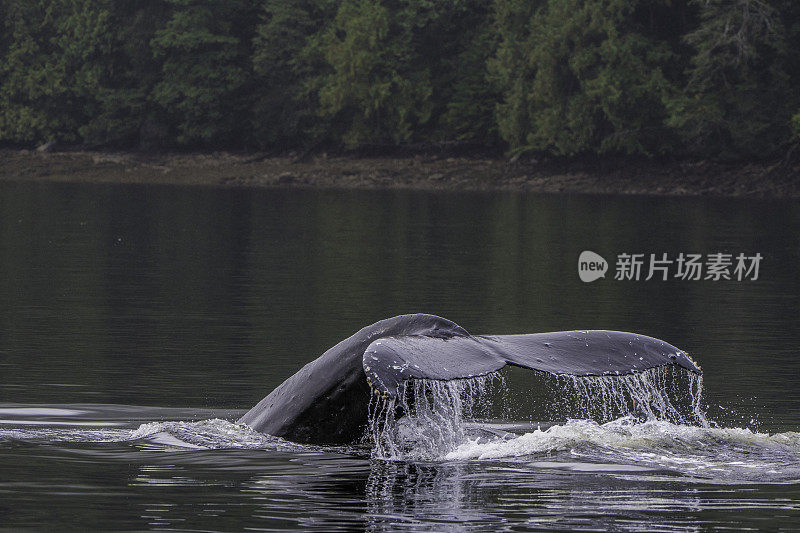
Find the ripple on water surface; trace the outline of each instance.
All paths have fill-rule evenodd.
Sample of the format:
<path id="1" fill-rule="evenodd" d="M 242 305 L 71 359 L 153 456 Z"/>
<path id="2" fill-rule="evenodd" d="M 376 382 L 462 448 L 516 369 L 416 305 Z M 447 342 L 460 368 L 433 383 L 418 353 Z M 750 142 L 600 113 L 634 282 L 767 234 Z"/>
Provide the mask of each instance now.
<path id="1" fill-rule="evenodd" d="M 603 423 L 583 419 L 548 425 L 463 420 L 458 442 L 448 441 L 437 453 L 429 447 L 411 453 L 383 459 L 371 458 L 369 446 L 343 448 L 304 446 L 267 436 L 234 422 L 242 412 L 105 405 L 5 405 L 0 405 L 0 455 L 17 464 L 20 474 L 0 484 L 0 492 L 9 505 L 34 493 L 53 501 L 46 513 L 56 514 L 88 503 L 112 510 L 122 501 L 141 510 L 132 518 L 119 509 L 114 519 L 121 528 L 227 529 L 226 524 L 251 524 L 264 529 L 298 528 L 311 531 L 414 528 L 425 530 L 501 529 L 514 526 L 568 530 L 597 528 L 605 521 L 627 531 L 652 531 L 655 516 L 661 531 L 677 531 L 720 520 L 716 513 L 725 513 L 725 522 L 746 525 L 765 512 L 790 517 L 800 514 L 800 494 L 769 488 L 800 483 L 800 434 L 792 432 L 769 434 L 742 428 L 701 427 L 656 420 L 645 421 L 629 416 Z M 42 524 L 42 516 L 16 517 L 15 524 Z M 116 522 L 103 516 L 104 524 L 113 530 Z"/>
<path id="2" fill-rule="evenodd" d="M 772 434 L 755 432 L 746 428 L 701 427 L 656 420 L 640 421 L 630 415 L 605 423 L 588 420 L 573 420 L 543 428 L 517 423 L 515 433 L 504 430 L 515 425 L 484 422 L 464 423 L 456 442 L 448 440 L 438 451 L 426 446 L 423 453 L 408 447 L 418 444 L 416 440 L 394 449 L 397 455 L 384 459 L 403 462 L 418 461 L 444 464 L 449 462 L 514 463 L 516 469 L 525 465 L 534 469 L 559 469 L 572 472 L 666 474 L 694 481 L 800 483 L 800 433 L 790 432 Z M 176 409 L 140 408 L 139 415 L 157 416 L 162 419 L 137 425 L 111 417 L 138 411 L 135 406 L 0 406 L 0 412 L 6 419 L 0 422 L 0 440 L 46 444 L 134 444 L 143 450 L 257 450 L 295 453 L 328 451 L 362 458 L 369 454 L 366 446 L 341 448 L 300 445 L 257 432 L 248 427 L 219 418 L 194 421 L 164 420 L 165 415 L 190 414 Z M 210 413 L 192 411 L 192 415 Z"/>

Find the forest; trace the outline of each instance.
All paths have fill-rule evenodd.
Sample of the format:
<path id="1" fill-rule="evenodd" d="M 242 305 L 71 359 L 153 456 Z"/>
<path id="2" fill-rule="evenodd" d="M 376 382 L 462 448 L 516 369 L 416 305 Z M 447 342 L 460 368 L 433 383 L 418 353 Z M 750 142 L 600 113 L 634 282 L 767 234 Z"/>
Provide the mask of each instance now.
<path id="1" fill-rule="evenodd" d="M 499 153 L 570 157 L 588 155 L 678 156 L 730 160 L 774 157 L 800 142 L 800 1 L 781 0 L 147 0 L 0 0 L 0 145 L 28 147 L 51 141 L 94 149 L 299 151 L 431 146 L 462 147 Z"/>

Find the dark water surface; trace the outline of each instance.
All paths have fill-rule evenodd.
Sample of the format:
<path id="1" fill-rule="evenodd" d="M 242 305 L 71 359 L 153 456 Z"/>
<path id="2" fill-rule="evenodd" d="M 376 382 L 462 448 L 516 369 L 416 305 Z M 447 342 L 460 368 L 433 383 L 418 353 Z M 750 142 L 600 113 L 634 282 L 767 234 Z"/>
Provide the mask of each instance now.
<path id="1" fill-rule="evenodd" d="M 0 183 L 0 528 L 205 531 L 403 529 L 431 531 L 559 529 L 568 530 L 695 531 L 713 527 L 800 530 L 800 206 L 797 202 L 723 199 L 386 192 L 276 191 L 170 187 Z M 704 403 L 714 427 L 700 428 L 660 422 L 557 420 L 555 427 L 530 425 L 516 439 L 462 443 L 429 460 L 374 460 L 368 449 L 297 446 L 230 423 L 306 362 L 361 327 L 382 318 L 411 311 L 447 316 L 473 333 L 514 333 L 586 328 L 634 331 L 661 338 L 686 350 L 704 367 Z M 758 281 L 614 281 L 616 254 L 760 253 L 763 257 Z M 516 421 L 539 420 L 560 400 L 528 373 L 511 373 L 501 415 Z M 606 278 L 586 285 L 577 276 L 577 258 L 582 250 L 594 250 L 612 263 Z"/>

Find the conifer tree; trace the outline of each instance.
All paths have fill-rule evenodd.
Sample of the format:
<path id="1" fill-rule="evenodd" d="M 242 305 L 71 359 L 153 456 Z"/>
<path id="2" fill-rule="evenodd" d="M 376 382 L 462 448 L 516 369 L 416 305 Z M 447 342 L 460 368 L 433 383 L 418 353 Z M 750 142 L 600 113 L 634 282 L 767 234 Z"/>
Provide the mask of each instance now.
<path id="1" fill-rule="evenodd" d="M 320 100 L 323 113 L 342 126 L 338 136 L 350 147 L 371 143 L 401 143 L 411 140 L 414 131 L 426 124 L 430 118 L 432 109 L 431 73 L 425 64 L 420 62 L 413 45 L 416 30 L 425 26 L 432 15 L 434 2 L 403 0 L 384 4 L 382 0 L 343 0 L 334 20 L 322 37 L 322 47 L 332 72 L 321 79 Z"/>
<path id="2" fill-rule="evenodd" d="M 169 115 L 179 143 L 211 146 L 242 145 L 248 130 L 241 125 L 248 124 L 250 67 L 250 46 L 255 24 L 254 6 L 247 0 L 167 0 L 173 7 L 171 15 L 165 26 L 156 32 L 151 44 L 153 52 L 162 65 L 160 79 L 153 89 L 152 97 Z"/>
<path id="3" fill-rule="evenodd" d="M 261 22 L 257 27 L 254 41 L 253 66 L 258 81 L 255 86 L 253 122 L 254 134 L 261 147 L 276 146 L 284 149 L 312 144 L 326 134 L 327 128 L 320 116 L 318 86 L 319 80 L 329 69 L 319 45 L 320 35 L 335 16 L 337 2 L 308 0 L 265 0 Z"/>
<path id="4" fill-rule="evenodd" d="M 169 139 L 168 118 L 165 111 L 152 97 L 153 90 L 161 76 L 161 64 L 154 56 L 150 43 L 156 32 L 165 25 L 170 14 L 169 6 L 164 0 L 151 0 L 144 2 L 137 0 L 114 0 L 110 7 L 110 25 L 113 41 L 113 53 L 108 60 L 109 75 L 101 86 L 97 88 L 96 97 L 99 103 L 97 111 L 80 130 L 84 140 L 93 145 L 129 147 L 158 148 L 175 143 Z"/>
<path id="5" fill-rule="evenodd" d="M 685 90 L 670 102 L 670 124 L 681 132 L 689 148 L 696 153 L 729 157 L 767 155 L 779 148 L 788 139 L 791 115 L 797 103 L 796 88 L 791 85 L 787 62 L 786 31 L 777 2 L 762 0 L 693 0 L 700 8 L 700 25 L 684 38 L 694 49 Z"/>
<path id="6" fill-rule="evenodd" d="M 605 153 L 654 154 L 667 150 L 664 106 L 661 102 L 670 91 L 671 83 L 663 71 L 676 59 L 666 40 L 653 34 L 642 21 L 641 10 L 646 7 L 664 10 L 671 2 L 648 3 L 625 0 L 550 0 L 535 2 L 516 0 L 497 0 L 496 23 L 501 39 L 496 58 L 490 65 L 502 88 L 503 97 L 497 116 L 500 132 L 513 149 L 535 150 L 562 155 L 585 153 Z"/>
<path id="7" fill-rule="evenodd" d="M 7 0 L 4 4 L 5 17 L 3 21 L 6 38 L 6 49 L 0 61 L 0 139 L 16 142 L 38 142 L 54 140 L 81 141 L 79 130 L 97 111 L 99 105 L 96 94 L 109 74 L 107 66 L 111 52 L 112 32 L 109 26 L 109 3 L 105 0 Z"/>

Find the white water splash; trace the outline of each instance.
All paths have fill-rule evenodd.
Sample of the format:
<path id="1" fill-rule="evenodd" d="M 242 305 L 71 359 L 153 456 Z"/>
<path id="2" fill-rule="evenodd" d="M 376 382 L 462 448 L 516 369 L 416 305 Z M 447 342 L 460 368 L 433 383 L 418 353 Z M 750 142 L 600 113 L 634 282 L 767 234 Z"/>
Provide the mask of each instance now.
<path id="1" fill-rule="evenodd" d="M 222 419 L 211 419 L 194 422 L 173 421 L 165 422 L 152 422 L 144 424 L 132 432 L 127 440 L 138 440 L 145 439 L 161 445 L 199 449 L 230 449 L 234 448 L 253 449 L 260 449 L 288 443 L 282 439 L 258 432 L 247 426 L 233 423 Z"/>
<path id="2" fill-rule="evenodd" d="M 702 376 L 669 367 L 656 367 L 640 373 L 617 376 L 555 376 L 556 386 L 561 389 L 563 400 L 573 401 L 571 418 L 581 418 L 596 419 L 607 422 L 621 417 L 637 417 L 640 421 L 659 420 L 668 421 L 678 424 L 697 425 L 708 428 L 709 422 L 701 406 L 703 382 Z"/>
<path id="3" fill-rule="evenodd" d="M 677 472 L 688 477 L 706 481 L 797 482 L 800 478 L 800 433 L 792 432 L 772 434 L 755 432 L 749 429 L 690 426 L 655 420 L 643 422 L 627 417 L 602 424 L 588 420 L 571 420 L 564 424 L 530 432 L 509 440 L 498 439 L 490 442 L 467 441 L 440 458 L 447 461 L 500 460 L 533 460 L 537 467 L 559 468 L 592 465 L 595 471 L 618 469 L 618 465 L 635 466 L 644 470 Z"/>
<path id="4" fill-rule="evenodd" d="M 376 458 L 408 458 L 425 459 L 439 456 L 443 451 L 453 449 L 465 440 L 465 420 L 471 419 L 495 386 L 505 387 L 505 382 L 499 374 L 494 373 L 474 378 L 445 381 L 416 379 L 404 382 L 399 390 L 397 398 L 384 399 L 377 396 L 371 399 L 369 407 L 369 436 L 373 444 L 372 456 Z"/>
<path id="5" fill-rule="evenodd" d="M 97 430 L 84 427 L 63 429 L 49 427 L 0 429 L 0 441 L 4 438 L 25 441 L 42 441 L 50 443 L 114 443 L 137 442 L 143 445 L 152 445 L 160 449 L 256 449 L 295 450 L 303 447 L 280 438 L 260 433 L 247 426 L 233 423 L 222 419 L 209 419 L 193 422 L 179 421 L 150 422 L 142 424 L 137 429 L 109 429 Z"/>
<path id="6" fill-rule="evenodd" d="M 470 440 L 466 423 L 474 418 L 476 405 L 486 402 L 493 384 L 505 389 L 505 382 L 498 373 L 478 378 L 446 381 L 430 380 L 412 380 L 405 382 L 398 397 L 390 399 L 371 398 L 369 409 L 369 438 L 373 444 L 372 456 L 376 458 L 408 460 L 431 460 L 458 458 L 462 445 L 512 447 L 521 446 L 530 453 L 558 448 L 553 440 L 562 437 L 556 433 L 534 432 L 537 440 L 529 449 L 525 440 L 501 438 L 492 444 L 482 440 Z M 666 368 L 655 368 L 637 374 L 618 376 L 558 376 L 554 378 L 557 396 L 553 403 L 562 408 L 571 401 L 572 418 L 598 419 L 603 422 L 619 419 L 640 423 L 647 421 L 708 428 L 710 425 L 701 407 L 702 391 L 702 376 Z"/>

